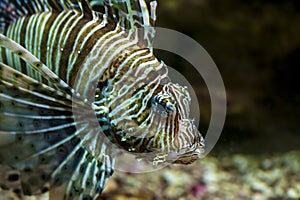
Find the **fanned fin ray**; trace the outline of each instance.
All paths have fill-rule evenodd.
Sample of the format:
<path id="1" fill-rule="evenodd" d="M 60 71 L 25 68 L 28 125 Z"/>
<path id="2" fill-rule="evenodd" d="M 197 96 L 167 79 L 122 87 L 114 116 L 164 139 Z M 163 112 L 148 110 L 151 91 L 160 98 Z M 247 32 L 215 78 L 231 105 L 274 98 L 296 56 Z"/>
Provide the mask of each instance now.
<path id="1" fill-rule="evenodd" d="M 96 129 L 90 122 L 89 116 L 81 115 L 82 119 L 74 119 L 72 106 L 75 106 L 78 113 L 84 113 L 89 107 L 80 101 L 73 103 L 71 96 L 65 96 L 59 91 L 41 83 L 9 67 L 0 62 L 0 133 L 1 137 L 0 146 L 0 170 L 9 170 L 10 173 L 0 178 L 0 183 L 7 188 L 13 187 L 21 196 L 22 192 L 26 195 L 43 193 L 50 189 L 51 196 L 61 199 L 70 199 L 88 197 L 96 197 L 102 190 L 113 170 L 112 159 L 108 156 L 109 150 L 104 143 L 104 138 L 99 142 L 103 142 L 99 153 L 95 153 L 92 149 L 99 148 L 90 142 L 93 138 L 99 140 L 101 132 L 100 128 Z M 60 196 L 51 191 L 59 188 L 64 188 L 63 192 Z M 3 179 L 8 178 L 9 174 L 18 178 L 12 182 Z"/>
<path id="2" fill-rule="evenodd" d="M 46 66 L 33 56 L 25 49 L 5 36 L 0 35 L 0 45 L 3 47 L 12 51 L 17 55 L 21 57 L 35 70 L 52 82 L 53 87 L 44 84 L 0 62 L 0 133 L 1 137 L 0 144 L 0 170 L 9 170 L 18 180 L 11 182 L 6 174 L 0 179 L 1 186 L 5 188 L 12 188 L 20 195 L 24 194 L 26 195 L 37 194 L 63 187 L 65 189 L 62 196 L 54 196 L 58 198 L 73 199 L 73 195 L 79 198 L 86 197 L 96 197 L 102 190 L 112 172 L 112 158 L 108 159 L 109 151 L 104 142 L 104 136 L 99 128 L 91 127 L 90 116 L 95 106 L 84 99 L 64 82 Z M 85 171 L 81 169 L 83 165 L 91 166 Z M 80 179 L 83 185 L 77 187 L 76 184 Z M 101 145 L 101 152 L 93 151 Z M 83 171 L 86 175 L 83 180 L 82 176 Z M 78 114 L 76 121 L 73 114 Z M 82 190 L 82 188 L 90 188 L 90 190 Z M 90 158 L 82 156 L 88 154 Z M 93 139 L 99 140 L 93 143 Z M 98 110 L 102 108 L 97 107 Z"/>
<path id="3" fill-rule="evenodd" d="M 114 21 L 114 22 L 119 23 L 124 30 L 131 30 L 138 29 L 141 34 L 141 38 L 143 39 L 147 46 L 151 48 L 152 43 L 155 33 L 156 14 L 157 2 L 156 0 L 91 0 L 91 4 L 94 9 L 98 6 L 101 6 L 105 8 L 105 12 L 106 16 Z"/>

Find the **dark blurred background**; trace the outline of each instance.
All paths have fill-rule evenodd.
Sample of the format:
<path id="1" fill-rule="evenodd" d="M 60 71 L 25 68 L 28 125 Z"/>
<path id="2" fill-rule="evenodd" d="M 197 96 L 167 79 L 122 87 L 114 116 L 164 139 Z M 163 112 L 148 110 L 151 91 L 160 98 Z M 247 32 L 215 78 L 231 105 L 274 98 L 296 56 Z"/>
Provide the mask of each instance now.
<path id="1" fill-rule="evenodd" d="M 220 139 L 212 152 L 214 154 L 248 153 L 252 154 L 275 153 L 300 149 L 300 135 L 299 131 L 300 115 L 300 86 L 298 77 L 300 70 L 300 1 L 294 0 L 285 1 L 275 0 L 251 0 L 228 0 L 224 1 L 218 0 L 165 0 L 159 1 L 157 26 L 173 29 L 182 32 L 194 39 L 205 48 L 217 65 L 223 78 L 226 89 L 228 102 L 226 123 Z M 170 53 L 156 50 L 156 55 L 168 64 L 183 73 L 193 86 L 200 101 L 201 119 L 199 128 L 204 134 L 207 129 L 210 117 L 210 102 L 207 89 L 201 77 L 194 75 L 192 66 L 184 60 Z"/>

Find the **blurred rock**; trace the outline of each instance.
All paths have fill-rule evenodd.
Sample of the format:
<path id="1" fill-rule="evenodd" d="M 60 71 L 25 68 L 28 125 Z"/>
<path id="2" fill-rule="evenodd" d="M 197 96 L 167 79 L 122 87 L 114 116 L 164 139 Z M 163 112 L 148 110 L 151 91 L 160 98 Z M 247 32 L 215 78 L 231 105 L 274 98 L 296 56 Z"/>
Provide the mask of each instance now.
<path id="1" fill-rule="evenodd" d="M 298 164 L 300 163 L 300 150 L 291 152 L 278 154 L 250 155 L 239 154 L 226 156 L 224 155 L 216 157 L 208 156 L 189 166 L 173 165 L 151 173 L 139 174 L 126 174 L 118 172 L 114 174 L 115 183 L 113 183 L 118 185 L 115 190 L 109 191 L 104 193 L 105 195 L 103 199 L 121 199 L 122 194 L 125 200 L 129 195 L 132 199 L 141 197 L 151 199 L 158 199 L 171 200 L 176 199 L 189 200 L 204 199 L 202 200 L 221 199 L 249 200 L 256 199 L 296 199 L 300 198 L 300 169 Z M 265 164 L 267 167 L 262 168 Z M 268 163 L 266 165 L 266 157 Z"/>

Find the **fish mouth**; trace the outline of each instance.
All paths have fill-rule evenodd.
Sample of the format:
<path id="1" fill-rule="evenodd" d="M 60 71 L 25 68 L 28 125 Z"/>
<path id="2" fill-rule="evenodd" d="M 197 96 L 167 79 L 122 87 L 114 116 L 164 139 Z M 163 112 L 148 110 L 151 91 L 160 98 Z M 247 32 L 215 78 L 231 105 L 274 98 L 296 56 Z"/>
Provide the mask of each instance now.
<path id="1" fill-rule="evenodd" d="M 171 148 L 163 150 L 157 149 L 153 152 L 154 157 L 151 159 L 155 165 L 158 163 L 181 164 L 188 165 L 205 156 L 205 143 L 204 139 L 199 131 L 193 122 L 194 120 L 184 118 L 179 121 L 179 132 L 176 138 L 172 141 L 174 145 Z"/>
<path id="2" fill-rule="evenodd" d="M 199 145 L 198 144 L 191 147 L 182 149 L 178 152 L 170 152 L 167 157 L 166 160 L 167 162 L 172 163 L 179 164 L 183 164 L 187 165 L 192 163 L 197 160 L 203 157 L 205 152 L 204 147 L 205 146 Z"/>
<path id="3" fill-rule="evenodd" d="M 159 164 L 182 164 L 187 165 L 192 163 L 199 159 L 204 157 L 205 149 L 204 140 L 200 140 L 202 141 L 200 142 L 188 147 L 182 148 L 178 151 L 162 152 L 159 151 L 151 155 L 146 156 L 148 161 L 152 162 L 155 167 Z M 141 159 L 144 156 L 140 156 Z"/>
<path id="4" fill-rule="evenodd" d="M 191 141 L 189 145 L 187 145 L 169 153 L 166 160 L 169 162 L 177 164 L 190 164 L 202 157 L 204 157 L 205 149 L 205 143 L 204 139 L 201 134 L 193 123 L 193 120 L 184 119 L 186 120 L 181 120 L 182 124 L 181 126 L 182 134 L 186 134 L 186 132 L 190 132 L 194 137 L 193 141 Z"/>

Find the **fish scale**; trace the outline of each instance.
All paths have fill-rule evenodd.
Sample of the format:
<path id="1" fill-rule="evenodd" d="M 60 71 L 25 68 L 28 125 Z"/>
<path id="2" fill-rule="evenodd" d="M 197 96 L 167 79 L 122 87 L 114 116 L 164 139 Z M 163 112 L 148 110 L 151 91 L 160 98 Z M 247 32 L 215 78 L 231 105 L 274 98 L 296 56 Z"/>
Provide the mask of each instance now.
<path id="1" fill-rule="evenodd" d="M 114 158 L 120 149 L 135 153 L 144 153 L 139 157 L 156 165 L 161 162 L 190 164 L 202 155 L 204 148 L 204 141 L 189 115 L 190 110 L 189 106 L 190 98 L 186 88 L 172 82 L 168 75 L 167 66 L 153 55 L 152 42 L 155 31 L 154 27 L 156 19 L 156 1 L 134 0 L 42 0 L 1 0 L 0 5 L 0 153 L 0 188 L 13 190 L 21 199 L 25 196 L 49 192 L 50 199 L 97 199 L 114 170 Z M 150 156 L 143 154 L 151 152 Z"/>

